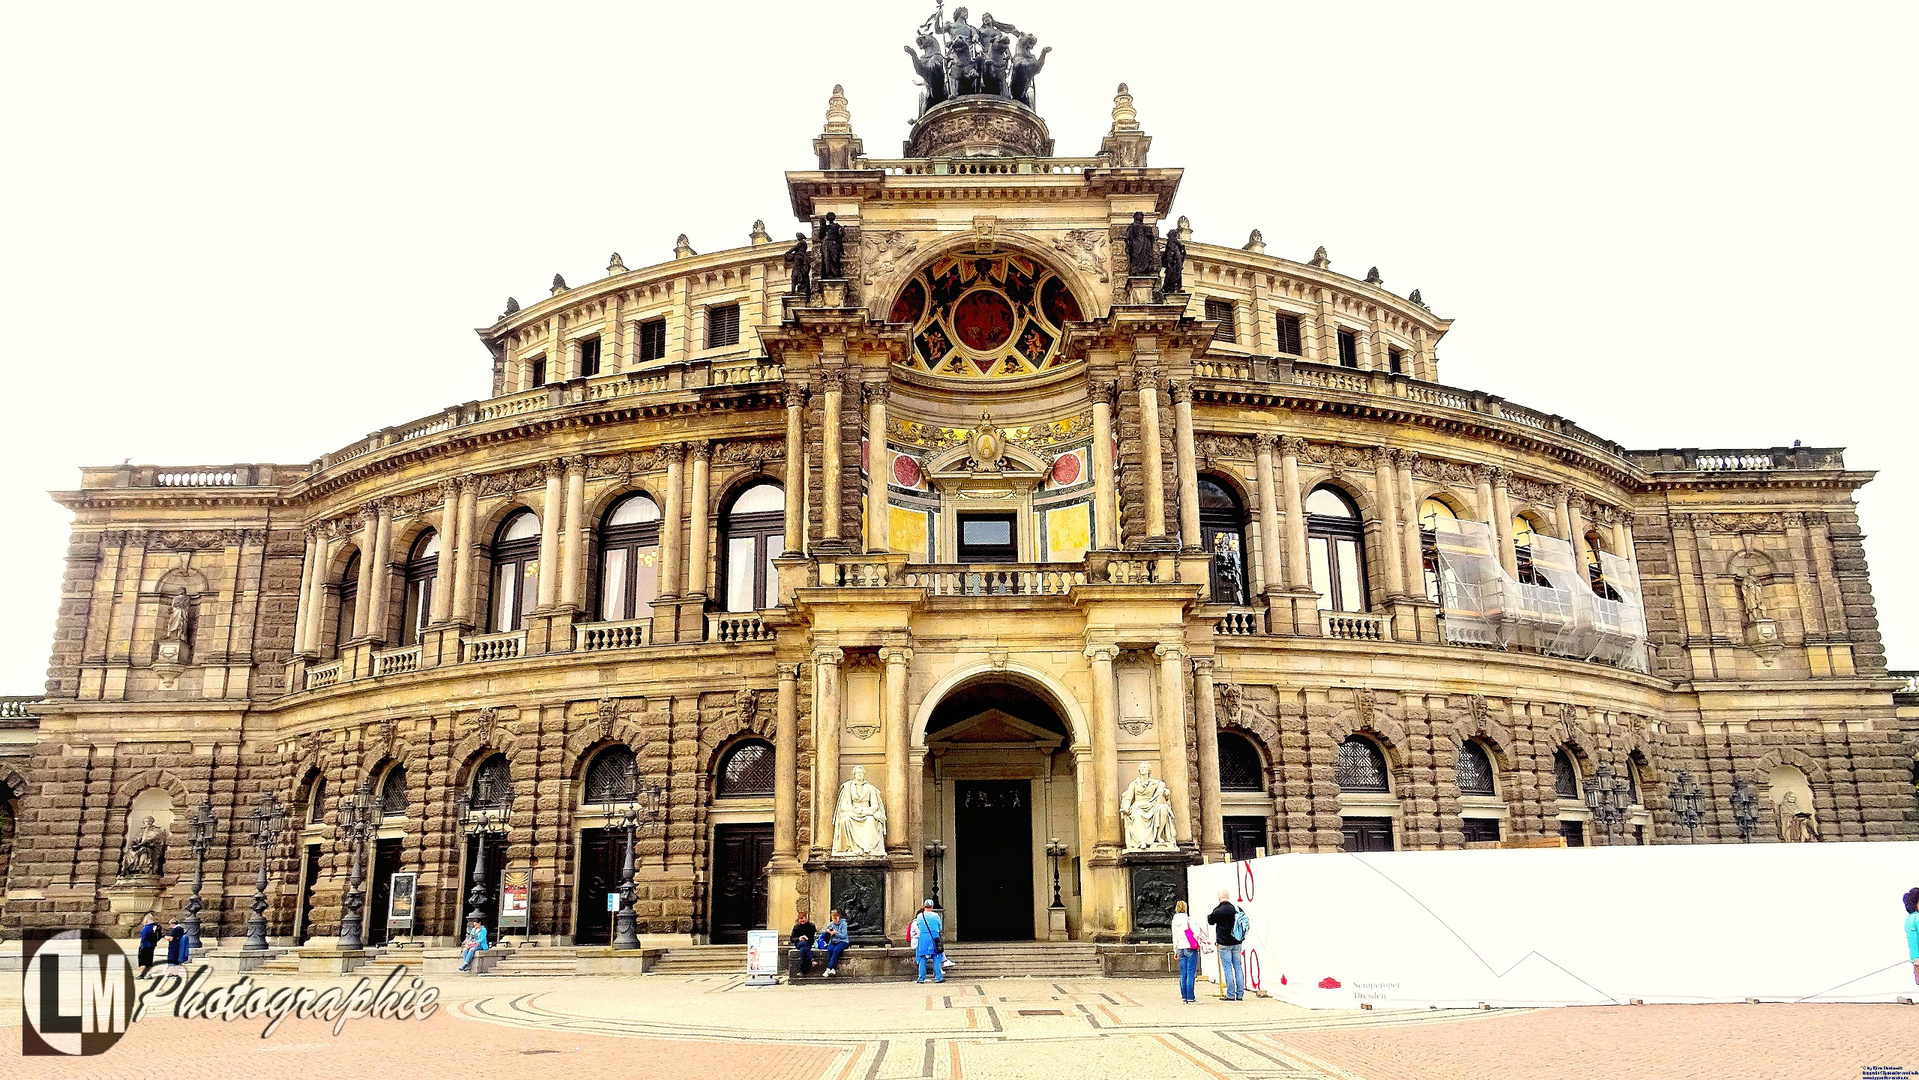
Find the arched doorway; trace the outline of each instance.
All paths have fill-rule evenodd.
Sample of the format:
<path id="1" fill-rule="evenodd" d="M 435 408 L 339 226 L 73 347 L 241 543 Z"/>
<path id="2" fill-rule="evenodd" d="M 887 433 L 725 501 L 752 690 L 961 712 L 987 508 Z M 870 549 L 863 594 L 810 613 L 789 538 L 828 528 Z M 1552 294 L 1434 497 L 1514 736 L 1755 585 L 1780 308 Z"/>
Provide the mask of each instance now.
<path id="1" fill-rule="evenodd" d="M 1047 689 L 997 673 L 963 682 L 942 696 L 925 721 L 925 845 L 944 844 L 944 856 L 927 860 L 928 894 L 942 906 L 948 936 L 957 941 L 1011 941 L 1066 936 L 1069 915 L 1076 924 L 1079 905 L 1078 771 L 1072 725 Z M 1069 854 L 1054 860 L 1046 852 L 1055 839 Z M 1061 878 L 1055 907 L 1054 864 Z"/>

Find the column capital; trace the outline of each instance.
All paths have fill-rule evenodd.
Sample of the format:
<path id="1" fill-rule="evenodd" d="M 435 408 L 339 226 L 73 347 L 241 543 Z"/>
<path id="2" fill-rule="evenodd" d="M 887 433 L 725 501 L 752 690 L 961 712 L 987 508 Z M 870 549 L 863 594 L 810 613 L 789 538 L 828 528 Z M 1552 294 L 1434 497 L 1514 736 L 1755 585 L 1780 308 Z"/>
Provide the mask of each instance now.
<path id="1" fill-rule="evenodd" d="M 1562 483 L 1554 486 L 1553 493 L 1558 500 L 1564 501 L 1570 503 L 1577 494 L 1574 488 L 1569 484 Z"/>
<path id="2" fill-rule="evenodd" d="M 695 462 L 710 462 L 713 452 L 713 445 L 709 442 L 701 441 L 693 444 L 691 448 L 691 456 Z"/>
<path id="3" fill-rule="evenodd" d="M 1190 379 L 1173 379 L 1168 382 L 1168 392 L 1174 404 L 1190 404 L 1193 398 L 1193 387 Z"/>
<path id="4" fill-rule="evenodd" d="M 459 487 L 455 479 L 447 478 L 437 482 L 435 489 L 444 505 L 451 505 L 457 500 Z"/>
<path id="5" fill-rule="evenodd" d="M 1412 450 L 1399 450 L 1398 455 L 1398 463 L 1400 468 L 1409 471 L 1416 466 L 1421 457 L 1419 452 Z"/>
<path id="6" fill-rule="evenodd" d="M 836 667 L 840 665 L 844 657 L 844 648 L 832 646 L 823 646 L 815 649 L 812 654 L 812 661 L 817 665 Z"/>
<path id="7" fill-rule="evenodd" d="M 788 681 L 797 682 L 801 675 L 803 664 L 799 663 L 777 663 L 776 668 L 777 676 L 780 681 Z"/>
<path id="8" fill-rule="evenodd" d="M 1191 670 L 1196 677 L 1210 679 L 1214 669 L 1215 659 L 1209 656 L 1195 656 L 1190 659 Z"/>
<path id="9" fill-rule="evenodd" d="M 476 474 L 465 474 L 456 478 L 456 483 L 462 493 L 473 493 L 477 494 L 484 480 L 483 476 Z"/>
<path id="10" fill-rule="evenodd" d="M 302 532 L 305 539 L 308 543 L 314 543 L 320 538 L 323 532 L 321 525 L 318 523 L 308 523 L 302 526 Z"/>
<path id="11" fill-rule="evenodd" d="M 357 512 L 356 517 L 362 527 L 370 526 L 376 521 L 381 511 L 381 499 L 372 499 L 363 504 Z"/>
<path id="12" fill-rule="evenodd" d="M 1110 663 L 1117 659 L 1119 652 L 1118 646 L 1113 644 L 1098 644 L 1087 646 L 1084 650 L 1084 655 L 1095 663 L 1105 662 Z"/>
<path id="13" fill-rule="evenodd" d="M 1148 392 L 1153 391 L 1159 386 L 1162 376 L 1157 368 L 1148 366 L 1139 368 L 1135 372 L 1135 385 L 1142 395 Z"/>
<path id="14" fill-rule="evenodd" d="M 1279 441 L 1280 453 L 1286 457 L 1298 457 L 1305 451 L 1305 440 L 1297 436 L 1282 436 Z"/>
<path id="15" fill-rule="evenodd" d="M 809 385 L 804 382 L 789 382 L 784 385 L 783 396 L 785 407 L 790 409 L 804 407 L 809 393 Z"/>
<path id="16" fill-rule="evenodd" d="M 820 378 L 824 392 L 834 394 L 842 392 L 847 375 L 843 369 L 834 368 L 822 371 Z"/>
<path id="17" fill-rule="evenodd" d="M 1389 446 L 1381 445 L 1374 448 L 1374 460 L 1376 466 L 1383 465 L 1389 468 L 1398 465 L 1399 451 Z"/>
<path id="18" fill-rule="evenodd" d="M 669 465 L 684 462 L 688 447 L 683 443 L 675 442 L 666 444 L 659 448 L 662 457 Z"/>
<path id="19" fill-rule="evenodd" d="M 1156 657 L 1163 662 L 1168 661 L 1176 662 L 1184 653 L 1184 646 L 1179 644 L 1168 644 L 1156 645 L 1154 651 Z"/>
<path id="20" fill-rule="evenodd" d="M 1499 466 L 1485 466 L 1483 474 L 1495 488 L 1503 488 L 1508 485 L 1509 473 L 1506 468 Z"/>
<path id="21" fill-rule="evenodd" d="M 861 386 L 864 399 L 868 405 L 878 403 L 882 404 L 888 399 L 890 392 L 890 382 L 882 380 L 878 381 L 863 382 Z"/>
<path id="22" fill-rule="evenodd" d="M 1116 381 L 1111 379 L 1089 380 L 1088 389 L 1089 396 L 1094 403 L 1100 403 L 1110 405 L 1114 402 L 1118 389 Z"/>
<path id="23" fill-rule="evenodd" d="M 569 455 L 565 460 L 565 464 L 569 472 L 576 472 L 584 476 L 588 468 L 588 457 L 584 454 Z"/>
<path id="24" fill-rule="evenodd" d="M 1280 437 L 1276 433 L 1263 432 L 1253 435 L 1256 453 L 1269 455 L 1273 453 L 1280 441 Z"/>
<path id="25" fill-rule="evenodd" d="M 542 463 L 542 480 L 549 482 L 556 480 L 565 480 L 567 462 L 565 458 L 557 457 Z"/>
<path id="26" fill-rule="evenodd" d="M 880 655 L 883 661 L 889 665 L 904 665 L 910 662 L 914 652 L 911 647 L 901 646 L 892 646 L 880 649 Z"/>

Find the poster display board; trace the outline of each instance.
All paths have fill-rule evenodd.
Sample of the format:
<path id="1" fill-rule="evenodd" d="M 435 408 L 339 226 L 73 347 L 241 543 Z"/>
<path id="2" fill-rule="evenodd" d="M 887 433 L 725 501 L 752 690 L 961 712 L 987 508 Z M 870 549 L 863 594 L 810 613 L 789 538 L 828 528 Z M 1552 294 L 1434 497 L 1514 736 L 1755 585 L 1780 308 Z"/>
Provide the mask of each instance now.
<path id="1" fill-rule="evenodd" d="M 763 986 L 776 984 L 778 980 L 780 936 L 778 930 L 747 930 L 747 985 Z"/>
<path id="2" fill-rule="evenodd" d="M 527 929 L 530 906 L 530 870 L 506 870 L 502 876 L 499 916 L 499 928 L 503 931 L 507 929 Z"/>
<path id="3" fill-rule="evenodd" d="M 387 924 L 389 935 L 410 934 L 413 927 L 417 882 L 417 874 L 413 872 L 395 872 L 391 878 Z"/>
<path id="4" fill-rule="evenodd" d="M 1906 957 L 1901 894 L 1919 882 L 1919 841 L 1787 844 L 1716 844 L 1416 852 L 1289 854 L 1189 869 L 1196 921 L 1202 921 L 1222 889 L 1247 909 L 1252 928 L 1244 949 L 1249 989 L 1313 1008 L 1511 1006 L 1769 1001 L 1889 1002 L 1915 995 L 1912 968 Z"/>

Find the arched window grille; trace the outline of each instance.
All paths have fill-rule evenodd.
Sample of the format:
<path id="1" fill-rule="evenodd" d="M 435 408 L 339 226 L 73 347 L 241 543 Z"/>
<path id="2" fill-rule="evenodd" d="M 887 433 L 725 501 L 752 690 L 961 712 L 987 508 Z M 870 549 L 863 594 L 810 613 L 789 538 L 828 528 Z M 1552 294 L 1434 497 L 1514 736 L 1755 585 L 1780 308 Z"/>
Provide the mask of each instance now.
<path id="1" fill-rule="evenodd" d="M 730 505 L 721 523 L 722 579 L 720 583 L 726 610 L 732 612 L 755 611 L 774 606 L 777 595 L 777 572 L 772 563 L 783 547 L 785 495 L 777 483 L 765 482 L 746 489 Z"/>
<path id="2" fill-rule="evenodd" d="M 1555 796 L 1560 799 L 1576 800 L 1580 798 L 1580 788 L 1577 768 L 1568 752 L 1562 749 L 1554 754 L 1554 784 Z"/>
<path id="3" fill-rule="evenodd" d="M 413 546 L 404 568 L 405 590 L 401 616 L 400 645 L 409 646 L 420 643 L 422 633 L 431 618 L 432 599 L 436 583 L 440 540 L 436 531 L 429 531 L 420 537 Z"/>
<path id="4" fill-rule="evenodd" d="M 657 594 L 661 515 L 655 500 L 644 494 L 634 493 L 623 498 L 610 509 L 602 524 L 598 595 L 600 620 L 614 622 L 644 618 L 651 614 L 651 602 Z"/>
<path id="5" fill-rule="evenodd" d="M 510 776 L 508 762 L 504 755 L 495 754 L 484 761 L 476 770 L 471 786 L 470 806 L 474 809 L 498 809 L 504 806 L 506 790 Z"/>
<path id="6" fill-rule="evenodd" d="M 524 629 L 527 610 L 537 602 L 540 570 L 539 550 L 541 527 L 538 519 L 530 510 L 521 510 L 507 519 L 498 530 L 492 549 L 493 564 L 490 627 L 494 633 Z"/>
<path id="7" fill-rule="evenodd" d="M 1321 486 L 1310 493 L 1305 502 L 1307 520 L 1308 566 L 1312 587 L 1319 593 L 1318 607 L 1323 610 L 1358 612 L 1368 610 L 1368 603 L 1363 548 L 1363 526 L 1356 506 L 1342 493 L 1330 487 Z"/>
<path id="8" fill-rule="evenodd" d="M 770 796 L 774 789 L 774 751 L 771 745 L 763 740 L 747 740 L 730 749 L 719 764 L 716 792 L 718 797 L 747 797 Z"/>
<path id="9" fill-rule="evenodd" d="M 1265 790 L 1265 773 L 1263 760 L 1257 748 L 1245 737 L 1229 732 L 1221 732 L 1218 737 L 1220 787 L 1222 791 L 1260 792 Z"/>
<path id="10" fill-rule="evenodd" d="M 1468 741 L 1461 746 L 1456 762 L 1456 785 L 1463 795 L 1496 796 L 1495 776 L 1489 757 L 1483 748 L 1476 742 Z"/>
<path id="11" fill-rule="evenodd" d="M 1341 790 L 1351 792 L 1386 792 L 1390 790 L 1387 769 L 1383 754 L 1373 742 L 1363 737 L 1355 735 L 1347 738 L 1339 748 L 1335 777 Z"/>
<path id="12" fill-rule="evenodd" d="M 629 747 L 613 746 L 599 752 L 589 764 L 586 775 L 584 801 L 588 803 L 610 803 L 623 802 L 633 798 L 637 790 L 637 764 L 634 752 Z"/>
<path id="13" fill-rule="evenodd" d="M 383 779 L 380 791 L 380 814 L 385 817 L 404 816 L 409 810 L 409 801 L 407 787 L 407 771 L 404 766 L 396 764 L 388 770 Z"/>
<path id="14" fill-rule="evenodd" d="M 1246 513 L 1238 498 L 1230 488 L 1208 477 L 1200 477 L 1197 484 L 1202 548 L 1211 555 L 1211 595 L 1214 602 L 1241 605 L 1249 603 L 1250 590 L 1246 538 Z"/>

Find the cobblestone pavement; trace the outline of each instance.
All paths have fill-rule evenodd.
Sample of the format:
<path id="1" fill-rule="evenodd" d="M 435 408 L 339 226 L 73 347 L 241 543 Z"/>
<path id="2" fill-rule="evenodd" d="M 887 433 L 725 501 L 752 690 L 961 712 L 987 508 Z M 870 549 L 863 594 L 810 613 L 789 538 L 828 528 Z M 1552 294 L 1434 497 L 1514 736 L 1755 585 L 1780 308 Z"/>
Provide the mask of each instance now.
<path id="1" fill-rule="evenodd" d="M 889 983 L 748 988 L 732 977 L 434 977 L 443 1008 L 428 1021 L 357 1020 L 337 1039 L 323 1022 L 290 1020 L 262 1040 L 263 1021 L 142 1020 L 107 1055 L 86 1059 L 25 1058 L 5 1075 L 88 1078 L 244 1077 L 253 1080 L 476 1075 L 527 1078 L 645 1075 L 652 1080 L 994 1080 L 998 1078 L 1137 1080 L 1183 1077 L 1241 1080 L 1751 1080 L 1755 1078 L 1906 1079 L 1886 1066 L 1919 1069 L 1919 1007 L 1843 1005 L 1696 1006 L 1479 1012 L 1311 1012 L 1268 1000 L 1180 1005 L 1174 983 L 1162 980 L 950 980 L 942 986 Z M 9 1057 L 19 1044 L 19 984 L 9 978 L 0 982 L 0 1036 Z M 267 986 L 346 984 L 350 979 L 259 979 Z"/>

